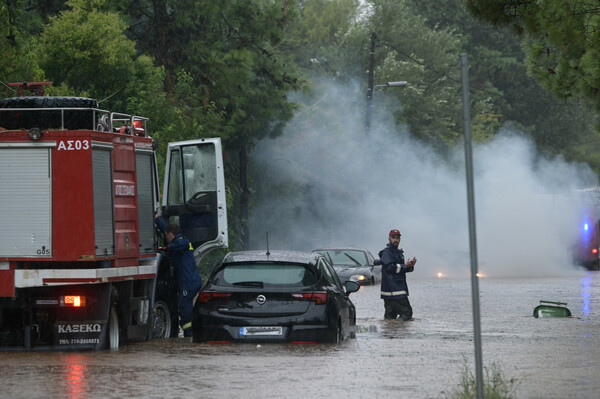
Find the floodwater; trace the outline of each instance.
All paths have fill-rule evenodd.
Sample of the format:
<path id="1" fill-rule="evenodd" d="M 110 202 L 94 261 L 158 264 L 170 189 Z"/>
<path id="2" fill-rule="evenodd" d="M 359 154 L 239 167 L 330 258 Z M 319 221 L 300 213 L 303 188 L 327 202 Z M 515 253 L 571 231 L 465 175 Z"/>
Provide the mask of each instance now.
<path id="1" fill-rule="evenodd" d="M 474 369 L 473 323 L 470 279 L 420 279 L 408 277 L 415 320 L 408 322 L 384 321 L 378 286 L 362 288 L 351 296 L 357 308 L 358 336 L 338 345 L 194 344 L 183 338 L 129 344 L 115 351 L 62 353 L 0 353 L 0 393 L 3 398 L 118 398 L 133 397 L 156 398 L 357 398 L 370 397 L 443 398 L 457 387 L 464 364 Z M 571 277 L 502 279 L 480 278 L 480 292 L 483 365 L 489 367 L 495 362 L 507 380 L 514 377 L 518 382 L 516 398 L 600 398 L 600 272 L 589 272 Z M 540 300 L 567 302 L 573 316 L 568 318 L 533 318 L 533 310 Z"/>

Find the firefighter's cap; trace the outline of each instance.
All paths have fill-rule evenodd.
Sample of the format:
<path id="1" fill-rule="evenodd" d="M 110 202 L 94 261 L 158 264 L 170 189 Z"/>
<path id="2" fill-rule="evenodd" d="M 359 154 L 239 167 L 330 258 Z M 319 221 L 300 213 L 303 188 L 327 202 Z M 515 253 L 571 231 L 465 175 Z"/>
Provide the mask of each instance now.
<path id="1" fill-rule="evenodd" d="M 399 230 L 397 229 L 392 229 L 389 233 L 389 237 L 396 235 L 401 236 L 401 234 Z"/>

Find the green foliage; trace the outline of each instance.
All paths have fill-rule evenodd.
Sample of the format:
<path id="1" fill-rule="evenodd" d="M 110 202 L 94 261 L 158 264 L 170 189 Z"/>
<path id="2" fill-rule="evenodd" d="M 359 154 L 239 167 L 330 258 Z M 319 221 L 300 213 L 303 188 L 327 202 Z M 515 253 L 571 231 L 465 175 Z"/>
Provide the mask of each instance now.
<path id="1" fill-rule="evenodd" d="M 328 95 L 327 82 L 362 85 L 361 94 L 347 102 L 365 104 L 371 31 L 378 37 L 375 53 L 375 84 L 398 80 L 409 81 L 408 87 L 376 90 L 374 97 L 375 108 L 384 115 L 392 115 L 400 125 L 407 124 L 415 135 L 443 152 L 461 139 L 462 125 L 459 54 L 466 51 L 470 64 L 472 127 L 475 140 L 488 140 L 504 125 L 517 126 L 531 136 L 543 151 L 563 154 L 567 160 L 589 161 L 596 170 L 600 170 L 600 119 L 579 105 L 579 99 L 585 99 L 594 107 L 600 107 L 598 81 L 600 77 L 599 12 L 584 0 L 554 0 L 513 2 L 508 0 L 441 0 L 430 3 L 416 0 L 302 0 L 228 0 L 224 1 L 194 0 L 169 1 L 165 0 L 11 0 L 0 4 L 0 82 L 49 80 L 54 82 L 49 94 L 87 96 L 102 100 L 100 107 L 150 117 L 149 129 L 159 143 L 159 167 L 163 167 L 166 142 L 219 135 L 224 143 L 231 248 L 239 248 L 243 227 L 245 155 L 259 138 L 277 137 L 298 107 L 287 96 L 296 91 L 312 89 L 307 105 L 319 110 L 293 129 L 308 140 L 318 140 L 314 126 L 343 131 L 346 122 L 338 118 L 342 110 L 320 99 Z M 297 188 L 282 181 L 278 189 L 282 197 L 297 194 Z M 467 8 L 481 19 L 496 24 L 491 26 L 470 17 Z M 5 97 L 15 95 L 11 89 L 0 86 Z M 555 93 L 559 100 L 549 97 L 542 86 Z M 250 176 L 250 193 L 256 189 Z M 522 35 L 515 38 L 510 27 Z"/>
<path id="2" fill-rule="evenodd" d="M 494 24 L 512 26 L 516 33 L 522 34 L 527 54 L 527 62 L 530 72 L 539 80 L 542 85 L 560 98 L 569 98 L 584 99 L 600 113 L 600 10 L 597 4 L 588 0 L 575 0 L 571 1 L 555 0 L 514 2 L 509 0 L 467 0 L 468 9 L 477 17 Z"/>
<path id="3" fill-rule="evenodd" d="M 24 2 L 19 1 L 1 2 L 0 5 L 0 82 L 12 82 L 35 81 L 43 80 L 43 72 L 39 67 L 36 57 L 30 51 L 31 38 L 26 28 L 27 27 L 28 15 L 24 9 Z M 11 96 L 15 95 L 14 90 L 2 85 L 0 93 L 5 96 Z"/>
<path id="4" fill-rule="evenodd" d="M 155 68 L 151 59 L 146 56 L 137 56 L 133 42 L 127 39 L 124 34 L 126 26 L 117 13 L 102 10 L 103 0 L 88 1 L 78 0 L 71 0 L 67 2 L 69 9 L 50 19 L 35 46 L 34 53 L 45 73 L 46 78 L 54 82 L 54 87 L 49 89 L 49 93 L 56 95 L 72 94 L 89 96 L 101 100 L 103 107 L 117 109 L 122 112 L 134 112 L 127 109 L 128 105 L 137 101 L 131 99 L 146 93 L 154 93 L 160 88 L 157 84 L 162 78 L 160 71 Z"/>
<path id="5" fill-rule="evenodd" d="M 302 2 L 300 9 L 300 16 L 289 25 L 286 31 L 286 51 L 292 53 L 296 62 L 309 74 L 314 77 L 316 73 L 325 73 L 333 78 L 341 77 L 348 66 L 341 62 L 341 57 L 344 49 L 339 46 L 340 40 L 352 26 L 357 17 L 359 2 L 355 0 L 310 0 Z"/>
<path id="6" fill-rule="evenodd" d="M 98 2 L 88 2 L 77 0 L 68 1 L 71 10 L 61 13 L 59 17 L 52 18 L 41 37 L 38 53 L 41 64 L 48 76 L 52 78 L 57 85 L 65 83 L 76 89 L 89 91 L 93 96 L 104 92 L 104 87 L 109 87 L 115 91 L 123 86 L 133 72 L 131 61 L 135 53 L 133 43 L 125 39 L 123 33 L 126 27 L 116 13 L 100 12 L 95 6 Z"/>
<path id="7" fill-rule="evenodd" d="M 177 110 L 167 130 L 160 133 L 163 138 L 189 139 L 209 135 L 222 137 L 227 162 L 226 179 L 232 193 L 238 193 L 245 198 L 249 195 L 245 189 L 245 156 L 255 141 L 267 135 L 278 136 L 285 122 L 291 118 L 296 106 L 287 100 L 288 93 L 301 87 L 303 83 L 298 77 L 293 60 L 281 51 L 285 26 L 295 18 L 298 5 L 294 0 L 231 0 L 222 2 L 186 0 L 176 2 L 140 0 L 131 0 L 124 2 L 111 2 L 112 6 L 129 15 L 131 37 L 137 40 L 138 47 L 152 55 L 165 70 L 165 89 Z M 238 204 L 229 205 L 229 215 L 243 215 L 247 202 L 241 200 Z M 232 226 L 244 225 L 244 220 Z"/>
<path id="8" fill-rule="evenodd" d="M 483 394 L 486 399 L 510 399 L 517 398 L 516 393 L 520 380 L 513 378 L 507 379 L 498 364 L 492 363 L 491 367 L 484 367 L 483 385 Z M 477 382 L 473 372 L 468 365 L 466 359 L 463 359 L 463 366 L 461 374 L 461 380 L 456 389 L 446 396 L 449 399 L 473 399 L 477 397 Z"/>
<path id="9" fill-rule="evenodd" d="M 221 2 L 184 0 L 179 2 L 132 0 L 114 5 L 129 15 L 130 25 L 129 34 L 138 42 L 138 47 L 151 54 L 158 63 L 164 67 L 167 93 L 174 97 L 174 101 L 188 109 L 198 111 L 209 118 L 209 124 L 203 129 L 219 136 L 237 148 L 267 134 L 277 134 L 278 122 L 290 119 L 294 106 L 287 101 L 287 93 L 299 87 L 303 83 L 296 77 L 294 63 L 278 49 L 283 39 L 284 26 L 296 16 L 297 4 L 293 0 L 263 0 L 250 2 L 243 0 Z"/>
<path id="10" fill-rule="evenodd" d="M 599 117 L 580 104 L 558 99 L 542 87 L 536 79 L 528 74 L 525 54 L 518 38 L 507 27 L 491 25 L 471 18 L 464 4 L 459 5 L 453 0 L 440 0 L 435 3 L 412 1 L 416 10 L 427 18 L 428 26 L 450 29 L 464 38 L 465 50 L 469 56 L 472 107 L 472 125 L 474 138 L 488 138 L 497 131 L 500 126 L 509 125 L 517 127 L 533 138 L 540 149 L 551 154 L 564 154 L 567 159 L 574 160 L 588 159 L 593 151 L 588 147 L 588 155 L 581 151 L 584 147 L 577 144 L 591 142 L 597 152 L 598 147 L 596 138 L 600 130 L 593 131 Z"/>
<path id="11" fill-rule="evenodd" d="M 369 0 L 372 12 L 367 23 L 361 22 L 360 28 L 352 32 L 368 38 L 370 30 L 377 34 L 377 46 L 375 60 L 375 84 L 391 81 L 408 80 L 408 86 L 402 89 L 390 90 L 384 94 L 380 92 L 374 93 L 374 98 L 384 95 L 396 96 L 404 107 L 400 112 L 396 111 L 396 118 L 408 124 L 415 135 L 439 148 L 455 144 L 459 138 L 462 124 L 461 117 L 461 102 L 455 100 L 461 98 L 459 75 L 459 56 L 461 48 L 461 38 L 447 29 L 433 29 L 427 26 L 425 18 L 415 13 L 408 1 Z M 363 65 L 367 65 L 366 60 L 369 52 L 365 47 Z"/>

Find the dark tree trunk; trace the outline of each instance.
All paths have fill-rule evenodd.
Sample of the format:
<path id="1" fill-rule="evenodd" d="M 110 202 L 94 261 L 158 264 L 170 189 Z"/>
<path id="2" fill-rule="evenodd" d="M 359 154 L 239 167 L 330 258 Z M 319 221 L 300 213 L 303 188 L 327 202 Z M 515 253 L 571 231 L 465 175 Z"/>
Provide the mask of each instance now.
<path id="1" fill-rule="evenodd" d="M 249 199 L 250 195 L 248 185 L 248 158 L 247 147 L 244 143 L 240 148 L 239 157 L 239 170 L 240 188 L 241 192 L 240 197 L 240 206 L 241 232 L 241 238 L 243 249 L 249 249 L 249 228 L 248 224 L 249 204 Z"/>

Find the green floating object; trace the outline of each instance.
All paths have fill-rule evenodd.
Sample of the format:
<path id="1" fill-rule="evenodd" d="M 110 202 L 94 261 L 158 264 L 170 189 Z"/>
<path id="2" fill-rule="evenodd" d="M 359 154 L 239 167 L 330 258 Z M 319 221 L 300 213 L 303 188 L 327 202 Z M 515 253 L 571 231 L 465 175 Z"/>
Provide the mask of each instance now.
<path id="1" fill-rule="evenodd" d="M 567 303 L 550 301 L 540 300 L 540 305 L 534 308 L 533 314 L 535 318 L 562 317 L 570 317 L 572 312 L 566 307 Z"/>

